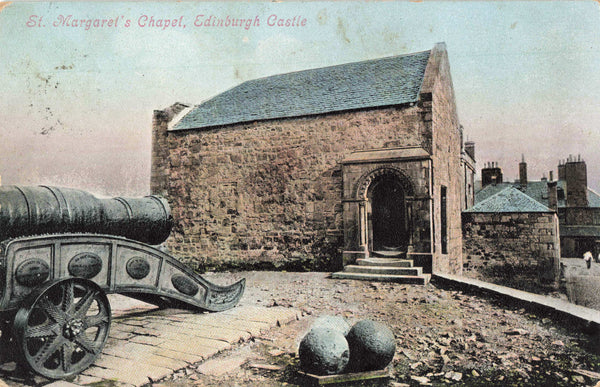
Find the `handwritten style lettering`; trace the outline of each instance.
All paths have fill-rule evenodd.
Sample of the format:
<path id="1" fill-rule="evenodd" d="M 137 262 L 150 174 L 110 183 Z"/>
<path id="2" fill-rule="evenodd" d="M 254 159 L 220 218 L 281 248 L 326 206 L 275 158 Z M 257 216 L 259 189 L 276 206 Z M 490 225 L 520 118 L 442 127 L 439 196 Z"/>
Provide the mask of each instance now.
<path id="1" fill-rule="evenodd" d="M 260 26 L 260 20 L 258 16 L 255 16 L 254 19 L 250 18 L 234 18 L 227 16 L 224 18 L 220 18 L 213 15 L 206 16 L 202 14 L 196 16 L 194 23 L 194 27 L 239 27 L 248 30 L 252 27 L 256 27 Z"/>
<path id="2" fill-rule="evenodd" d="M 92 27 L 97 28 L 111 27 L 118 28 L 119 24 L 119 20 L 124 16 L 119 16 L 114 18 L 106 19 L 82 19 L 74 18 L 73 15 L 59 15 L 52 25 L 55 27 L 72 27 L 83 28 L 86 30 L 90 30 Z"/>

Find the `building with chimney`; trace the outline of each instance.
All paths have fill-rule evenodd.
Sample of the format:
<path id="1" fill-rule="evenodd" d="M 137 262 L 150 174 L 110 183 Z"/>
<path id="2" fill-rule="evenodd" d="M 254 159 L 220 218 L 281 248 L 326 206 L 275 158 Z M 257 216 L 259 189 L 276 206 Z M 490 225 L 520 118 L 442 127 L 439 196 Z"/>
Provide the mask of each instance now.
<path id="1" fill-rule="evenodd" d="M 253 267 L 333 269 L 373 256 L 407 257 L 429 272 L 461 273 L 462 267 L 461 211 L 474 202 L 474 143 L 463 145 L 462 131 L 457 114 L 448 58 L 444 43 L 428 51 L 288 73 L 247 81 L 196 106 L 177 104 L 154 113 L 151 189 L 153 193 L 166 196 L 171 204 L 175 225 L 167 246 L 187 262 L 200 267 Z"/>
<path id="2" fill-rule="evenodd" d="M 481 172 L 482 177 L 481 186 L 475 194 L 475 205 L 463 213 L 464 249 L 464 274 L 478 276 L 485 272 L 501 272 L 500 267 L 504 266 L 517 267 L 522 266 L 521 273 L 528 268 L 535 268 L 533 274 L 547 280 L 558 275 L 558 258 L 563 257 L 581 257 L 585 251 L 600 253 L 600 196 L 587 186 L 587 170 L 585 162 L 581 157 L 570 156 L 558 163 L 558 179 L 554 181 L 554 171 L 550 171 L 548 176 L 531 182 L 527 175 L 527 165 L 524 156 L 519 164 L 519 177 L 513 182 L 502 181 L 502 171 L 497 163 L 486 163 Z M 484 235 L 488 242 L 480 240 Z"/>

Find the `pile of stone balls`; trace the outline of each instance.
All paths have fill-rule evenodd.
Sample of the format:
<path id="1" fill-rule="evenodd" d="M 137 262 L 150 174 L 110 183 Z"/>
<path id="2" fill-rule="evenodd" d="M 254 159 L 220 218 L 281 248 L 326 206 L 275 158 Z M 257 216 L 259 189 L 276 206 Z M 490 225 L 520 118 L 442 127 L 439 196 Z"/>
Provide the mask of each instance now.
<path id="1" fill-rule="evenodd" d="M 301 369 L 308 373 L 318 375 L 330 375 L 346 373 L 371 371 L 384 369 L 393 359 L 395 352 L 395 340 L 393 332 L 384 324 L 370 320 L 361 320 L 351 327 L 342 316 L 321 316 L 315 320 L 309 331 L 302 339 L 299 346 L 299 357 Z"/>

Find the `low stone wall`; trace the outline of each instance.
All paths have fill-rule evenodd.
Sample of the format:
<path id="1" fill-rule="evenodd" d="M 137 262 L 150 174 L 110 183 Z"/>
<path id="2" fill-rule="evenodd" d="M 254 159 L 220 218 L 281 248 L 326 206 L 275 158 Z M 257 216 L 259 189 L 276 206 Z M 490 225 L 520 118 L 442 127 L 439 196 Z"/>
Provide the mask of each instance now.
<path id="1" fill-rule="evenodd" d="M 560 245 L 558 231 L 558 219 L 555 213 L 476 213 L 464 212 L 462 216 L 463 224 L 463 276 L 479 279 L 503 285 L 520 288 L 530 291 L 539 286 L 551 285 L 555 286 L 558 282 L 559 272 Z"/>

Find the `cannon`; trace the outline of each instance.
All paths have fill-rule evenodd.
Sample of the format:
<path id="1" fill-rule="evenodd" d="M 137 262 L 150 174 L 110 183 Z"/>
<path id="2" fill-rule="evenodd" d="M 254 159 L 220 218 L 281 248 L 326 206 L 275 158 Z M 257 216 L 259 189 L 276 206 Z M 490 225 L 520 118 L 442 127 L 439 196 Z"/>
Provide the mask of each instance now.
<path id="1" fill-rule="evenodd" d="M 41 186 L 34 187 L 0 186 L 0 240 L 21 236 L 71 232 L 105 234 L 116 235 L 157 246 L 168 238 L 173 224 L 168 203 L 165 199 L 154 195 L 141 198 L 115 198 L 101 199 L 87 192 L 75 189 Z"/>
<path id="2" fill-rule="evenodd" d="M 243 294 L 245 279 L 227 286 L 214 285 L 156 246 L 166 240 L 173 225 L 168 202 L 159 196 L 102 199 L 81 190 L 41 186 L 37 187 L 4 186 L 0 188 L 0 353 L 11 347 L 21 364 L 50 379 L 62 379 L 79 373 L 91 365 L 100 354 L 108 337 L 112 311 L 106 294 L 118 293 L 163 307 L 176 306 L 211 312 L 222 311 L 235 306 Z"/>

